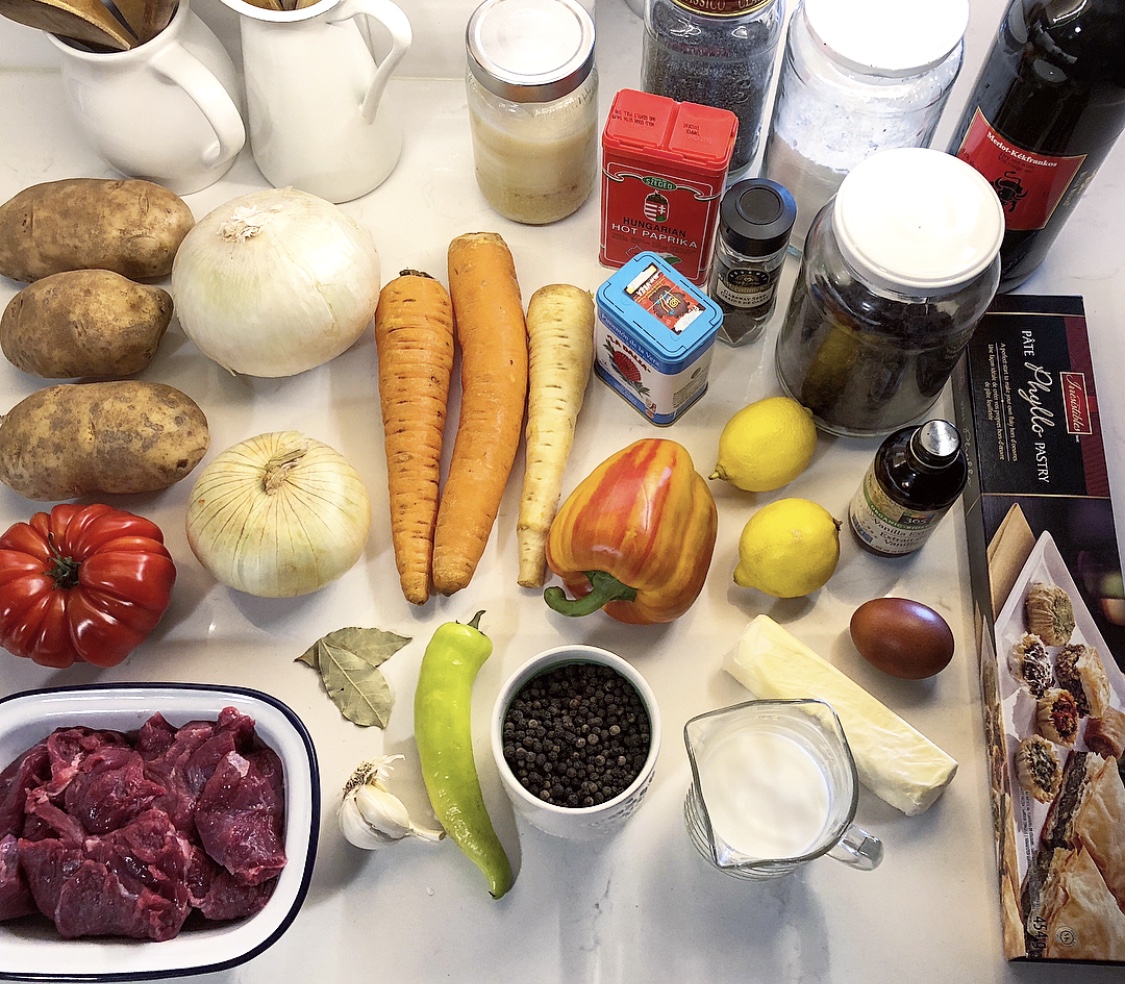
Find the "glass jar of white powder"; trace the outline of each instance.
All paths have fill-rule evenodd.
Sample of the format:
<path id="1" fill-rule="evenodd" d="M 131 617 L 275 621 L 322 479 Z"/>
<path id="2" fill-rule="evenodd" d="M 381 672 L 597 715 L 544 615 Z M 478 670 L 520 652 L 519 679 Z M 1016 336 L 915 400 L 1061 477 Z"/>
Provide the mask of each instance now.
<path id="1" fill-rule="evenodd" d="M 477 184 L 490 205 L 504 217 L 530 225 L 552 223 L 576 211 L 588 198 L 597 176 L 598 116 L 598 78 L 594 60 L 594 22 L 577 0 L 485 0 L 470 17 L 466 32 L 468 64 L 466 87 Z"/>
<path id="2" fill-rule="evenodd" d="M 792 246 L 800 250 L 812 219 L 834 193 L 847 173 L 864 158 L 880 150 L 928 146 L 961 65 L 969 5 L 968 0 L 931 0 L 925 3 L 900 0 L 801 0 L 791 18 L 763 162 L 762 175 L 789 188 L 796 200 L 799 212 L 792 234 Z"/>

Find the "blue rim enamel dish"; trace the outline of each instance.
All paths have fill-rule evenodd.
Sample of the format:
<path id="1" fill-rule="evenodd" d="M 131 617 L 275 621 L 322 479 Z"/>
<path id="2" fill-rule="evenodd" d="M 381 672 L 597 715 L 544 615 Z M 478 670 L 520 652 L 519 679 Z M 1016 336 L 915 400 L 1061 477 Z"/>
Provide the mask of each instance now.
<path id="1" fill-rule="evenodd" d="M 46 919 L 31 917 L 0 923 L 0 978 L 23 981 L 131 981 L 160 979 L 220 971 L 242 964 L 274 944 L 290 926 L 307 895 L 317 850 L 321 806 L 318 762 L 311 737 L 298 715 L 274 697 L 252 689 L 206 685 L 168 684 L 112 684 L 25 691 L 0 700 L 0 770 L 57 727 L 80 726 L 135 731 L 157 710 L 175 727 L 193 720 L 212 720 L 228 705 L 253 718 L 259 738 L 279 755 L 284 767 L 286 816 L 285 835 L 287 862 L 269 902 L 257 913 L 240 921 L 185 928 L 174 939 L 158 942 L 123 939 L 62 939 Z"/>

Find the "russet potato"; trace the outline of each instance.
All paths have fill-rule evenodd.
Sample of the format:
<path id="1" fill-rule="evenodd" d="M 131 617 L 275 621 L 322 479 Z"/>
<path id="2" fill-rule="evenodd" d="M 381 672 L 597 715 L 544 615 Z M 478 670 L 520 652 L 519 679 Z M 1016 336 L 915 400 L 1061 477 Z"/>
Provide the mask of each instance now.
<path id="1" fill-rule="evenodd" d="M 206 417 L 197 404 L 182 392 L 165 384 L 134 380 L 49 385 L 25 398 L 0 419 L 0 481 L 19 494 L 34 500 L 63 500 L 90 494 L 131 494 L 162 490 L 185 478 L 204 456 L 210 440 Z"/>
<path id="2" fill-rule="evenodd" d="M 172 295 L 160 287 L 139 284 L 108 270 L 77 270 L 53 274 L 28 285 L 13 297 L 0 319 L 0 348 L 11 363 L 24 372 L 46 378 L 118 378 L 136 375 L 150 364 L 173 315 Z"/>
<path id="3" fill-rule="evenodd" d="M 140 179 L 71 178 L 41 183 L 24 189 L 0 207 L 0 275 L 28 283 L 62 271 L 80 269 L 106 269 L 138 281 L 169 276 L 176 251 L 195 220 L 186 202 L 160 185 Z"/>

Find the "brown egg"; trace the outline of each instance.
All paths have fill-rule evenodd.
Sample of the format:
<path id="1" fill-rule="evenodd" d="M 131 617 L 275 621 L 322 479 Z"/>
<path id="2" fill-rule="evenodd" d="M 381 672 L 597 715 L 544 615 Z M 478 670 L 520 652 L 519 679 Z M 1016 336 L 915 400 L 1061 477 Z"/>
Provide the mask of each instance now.
<path id="1" fill-rule="evenodd" d="M 919 680 L 935 675 L 948 665 L 954 653 L 954 637 L 949 625 L 939 613 L 920 603 L 902 598 L 877 598 L 864 603 L 854 612 L 850 622 L 850 635 L 859 653 L 874 666 L 887 673 L 903 679 Z"/>

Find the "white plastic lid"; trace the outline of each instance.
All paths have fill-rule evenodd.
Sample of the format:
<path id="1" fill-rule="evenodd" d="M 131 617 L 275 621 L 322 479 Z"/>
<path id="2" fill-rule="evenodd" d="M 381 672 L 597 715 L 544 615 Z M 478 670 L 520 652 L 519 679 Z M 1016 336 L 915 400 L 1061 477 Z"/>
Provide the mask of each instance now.
<path id="1" fill-rule="evenodd" d="M 917 75 L 941 63 L 962 40 L 968 25 L 969 0 L 825 0 L 804 0 L 805 17 L 815 39 L 828 48 L 837 60 L 860 72 L 874 72 L 891 77 Z"/>
<path id="2" fill-rule="evenodd" d="M 513 102 L 547 102 L 571 93 L 589 76 L 594 64 L 594 22 L 577 0 L 484 0 L 471 15 L 466 31 L 468 64 L 475 78 L 485 89 Z"/>
<path id="3" fill-rule="evenodd" d="M 1003 207 L 988 181 L 969 164 L 950 154 L 927 148 L 905 148 L 882 151 L 865 158 L 848 173 L 835 196 L 832 216 L 837 242 L 846 262 L 863 278 L 876 285 L 934 291 L 964 283 L 984 272 L 997 257 L 1005 230 Z"/>

